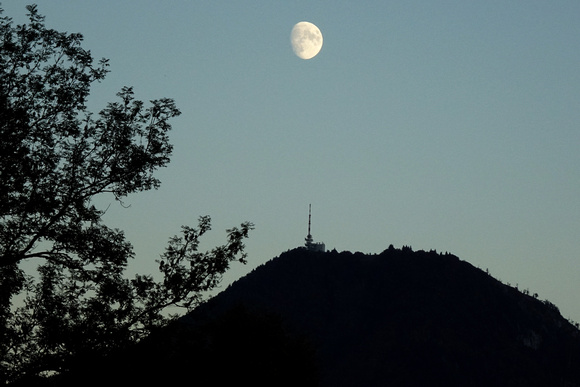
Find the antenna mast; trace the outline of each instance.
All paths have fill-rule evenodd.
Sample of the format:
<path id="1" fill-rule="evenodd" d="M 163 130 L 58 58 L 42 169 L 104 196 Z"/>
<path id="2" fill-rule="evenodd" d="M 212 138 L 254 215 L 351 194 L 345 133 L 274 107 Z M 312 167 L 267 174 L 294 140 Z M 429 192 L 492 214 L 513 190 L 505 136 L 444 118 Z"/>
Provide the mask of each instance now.
<path id="1" fill-rule="evenodd" d="M 311 234 L 311 204 L 309 204 L 309 213 L 308 230 L 308 236 L 312 235 Z"/>
<path id="2" fill-rule="evenodd" d="M 305 239 L 305 244 L 306 248 L 310 250 L 312 247 L 313 243 L 313 239 L 311 233 L 311 205 L 309 205 L 309 210 L 308 229 L 308 234 L 306 238 Z"/>
<path id="3" fill-rule="evenodd" d="M 309 204 L 309 208 L 308 229 L 308 234 L 306 238 L 305 239 L 305 245 L 308 250 L 313 251 L 325 252 L 325 247 L 324 243 L 320 242 L 314 242 L 311 233 L 311 204 Z"/>

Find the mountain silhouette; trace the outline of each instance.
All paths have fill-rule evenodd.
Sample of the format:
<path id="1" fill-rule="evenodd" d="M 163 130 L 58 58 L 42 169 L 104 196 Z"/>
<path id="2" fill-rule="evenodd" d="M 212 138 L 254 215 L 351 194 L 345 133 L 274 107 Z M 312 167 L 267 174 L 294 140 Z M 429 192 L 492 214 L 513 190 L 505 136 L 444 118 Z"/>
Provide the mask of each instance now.
<path id="1" fill-rule="evenodd" d="M 107 369 L 126 376 L 126 381 L 138 379 L 145 381 L 190 380 L 200 385 L 238 383 L 260 385 L 346 386 L 580 386 L 580 330 L 560 315 L 557 307 L 500 282 L 485 272 L 451 254 L 390 248 L 379 254 L 340 252 L 315 252 L 301 248 L 289 251 L 259 267 L 186 316 L 108 365 Z"/>

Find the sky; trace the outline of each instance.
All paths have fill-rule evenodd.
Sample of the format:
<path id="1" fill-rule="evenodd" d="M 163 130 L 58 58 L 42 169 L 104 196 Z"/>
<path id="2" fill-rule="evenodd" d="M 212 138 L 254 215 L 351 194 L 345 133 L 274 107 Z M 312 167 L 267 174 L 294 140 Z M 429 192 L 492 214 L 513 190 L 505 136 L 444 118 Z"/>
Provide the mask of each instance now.
<path id="1" fill-rule="evenodd" d="M 123 229 L 138 255 L 131 268 L 142 273 L 153 271 L 169 237 L 179 233 L 181 225 L 195 225 L 199 216 L 211 215 L 214 228 L 201 245 L 209 248 L 225 242 L 225 230 L 248 220 L 256 225 L 247 242 L 248 265 L 235 264 L 226 275 L 221 288 L 287 250 L 303 245 L 307 233 L 308 207 L 312 203 L 312 235 L 330 249 L 379 253 L 390 246 L 449 252 L 500 279 L 556 304 L 564 317 L 580 322 L 580 27 L 580 1 L 524 1 L 302 1 L 257 0 L 253 1 L 63 0 L 35 0 L 49 27 L 62 31 L 81 32 L 95 59 L 110 58 L 110 75 L 92 89 L 89 108 L 98 113 L 124 85 L 133 86 L 137 99 L 173 98 L 183 114 L 172 121 L 171 140 L 175 147 L 171 164 L 157 173 L 163 185 L 157 190 L 128 197 L 125 208 L 106 198 L 105 224 Z M 295 56 L 290 45 L 291 28 L 300 21 L 312 22 L 323 32 L 324 44 L 318 56 L 306 61 Z M 4 0 L 1 8 L 18 23 L 26 21 L 25 1 Z"/>

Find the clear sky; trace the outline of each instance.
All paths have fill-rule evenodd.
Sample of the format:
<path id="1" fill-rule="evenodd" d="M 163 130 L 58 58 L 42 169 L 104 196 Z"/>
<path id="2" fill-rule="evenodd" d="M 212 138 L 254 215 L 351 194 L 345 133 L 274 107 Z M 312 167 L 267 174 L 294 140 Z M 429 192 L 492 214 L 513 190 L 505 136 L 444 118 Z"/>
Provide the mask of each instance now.
<path id="1" fill-rule="evenodd" d="M 128 198 L 128 210 L 113 203 L 106 216 L 107 224 L 124 229 L 138 255 L 135 265 L 140 272 L 150 271 L 170 236 L 177 234 L 182 224 L 195 225 L 199 215 L 211 214 L 215 228 L 206 240 L 208 247 L 224 241 L 225 229 L 247 220 L 257 225 L 247 243 L 249 265 L 235 265 L 226 277 L 224 285 L 283 252 L 303 244 L 307 232 L 308 204 L 313 208 L 312 235 L 331 249 L 379 253 L 392 244 L 426 250 L 448 251 L 501 279 L 557 304 L 564 317 L 580 320 L 580 1 L 522 1 L 283 1 L 35 0 L 49 27 L 62 31 L 81 32 L 95 58 L 109 57 L 111 74 L 93 89 L 90 108 L 97 113 L 125 85 L 131 85 L 140 99 L 174 98 L 183 114 L 173 121 L 174 156 L 170 166 L 160 172 L 161 189 Z M 290 47 L 290 30 L 299 20 L 317 24 L 325 39 L 321 52 L 310 61 L 297 58 Z M 18 22 L 25 21 L 25 0 L 4 0 L 1 7 Z"/>

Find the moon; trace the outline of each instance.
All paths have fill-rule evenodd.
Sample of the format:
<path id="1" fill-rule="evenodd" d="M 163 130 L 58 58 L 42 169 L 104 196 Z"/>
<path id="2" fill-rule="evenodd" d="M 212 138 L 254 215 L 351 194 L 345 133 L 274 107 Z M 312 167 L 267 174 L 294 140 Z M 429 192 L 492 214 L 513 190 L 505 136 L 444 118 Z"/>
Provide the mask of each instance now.
<path id="1" fill-rule="evenodd" d="M 323 44 L 323 37 L 321 32 L 316 25 L 306 21 L 302 21 L 294 25 L 292 29 L 290 38 L 293 51 L 300 58 L 306 60 L 311 59 L 319 53 Z"/>

